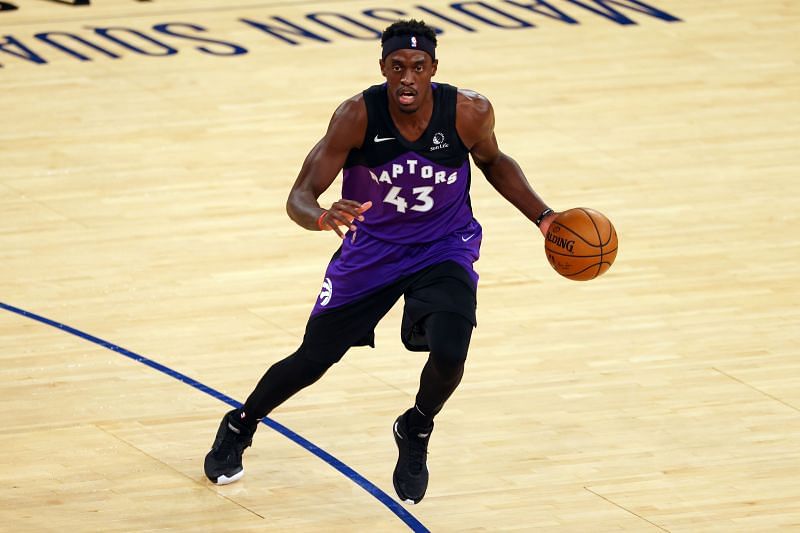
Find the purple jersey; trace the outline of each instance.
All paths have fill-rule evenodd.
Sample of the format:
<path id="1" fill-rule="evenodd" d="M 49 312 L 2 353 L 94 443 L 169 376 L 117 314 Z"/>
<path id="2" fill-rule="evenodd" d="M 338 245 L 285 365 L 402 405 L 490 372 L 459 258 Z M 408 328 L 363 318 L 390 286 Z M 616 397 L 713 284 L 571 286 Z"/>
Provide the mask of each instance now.
<path id="1" fill-rule="evenodd" d="M 348 233 L 340 249 L 329 264 L 321 292 L 311 315 L 355 301 L 380 287 L 435 263 L 452 260 L 464 267 L 476 284 L 478 277 L 472 266 L 479 256 L 481 228 L 473 216 L 469 197 L 470 177 L 469 152 L 458 136 L 455 125 L 457 88 L 446 84 L 433 84 L 434 109 L 427 128 L 417 141 L 409 141 L 400 134 L 389 115 L 385 84 L 371 87 L 363 92 L 368 118 L 367 130 L 361 147 L 351 151 L 344 166 L 342 197 L 360 202 L 372 201 L 372 208 L 365 213 L 364 222 L 356 222 L 357 231 Z"/>

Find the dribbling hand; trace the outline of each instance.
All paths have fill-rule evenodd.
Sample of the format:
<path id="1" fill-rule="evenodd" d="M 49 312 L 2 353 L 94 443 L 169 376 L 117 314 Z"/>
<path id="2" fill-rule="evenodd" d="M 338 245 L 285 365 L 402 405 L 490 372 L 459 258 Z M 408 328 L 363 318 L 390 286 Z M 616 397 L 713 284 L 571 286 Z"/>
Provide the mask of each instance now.
<path id="1" fill-rule="evenodd" d="M 553 220 L 558 216 L 559 212 L 552 212 L 545 216 L 541 221 L 539 225 L 539 228 L 543 236 L 547 236 L 548 230 Z"/>

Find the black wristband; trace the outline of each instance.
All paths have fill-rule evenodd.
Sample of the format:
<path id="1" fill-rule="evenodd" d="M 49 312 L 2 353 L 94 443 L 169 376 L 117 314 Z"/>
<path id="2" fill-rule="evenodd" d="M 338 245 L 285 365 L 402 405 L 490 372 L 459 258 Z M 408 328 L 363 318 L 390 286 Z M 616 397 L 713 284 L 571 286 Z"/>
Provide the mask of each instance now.
<path id="1" fill-rule="evenodd" d="M 554 212 L 551 208 L 546 208 L 537 218 L 534 222 L 537 227 L 539 227 L 543 219 L 548 215 Z"/>

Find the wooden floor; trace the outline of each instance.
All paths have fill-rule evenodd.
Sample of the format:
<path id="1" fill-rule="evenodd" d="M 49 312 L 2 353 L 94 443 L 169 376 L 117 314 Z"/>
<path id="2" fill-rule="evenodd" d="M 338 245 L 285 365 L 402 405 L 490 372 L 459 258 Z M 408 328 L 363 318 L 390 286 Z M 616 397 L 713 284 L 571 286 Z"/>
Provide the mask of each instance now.
<path id="1" fill-rule="evenodd" d="M 283 204 L 300 164 L 339 102 L 378 80 L 378 44 L 366 27 L 386 27 L 364 11 L 390 18 L 400 11 L 441 26 L 438 79 L 484 93 L 494 102 L 500 146 L 519 161 L 540 193 L 558 210 L 583 205 L 604 211 L 615 222 L 620 240 L 618 261 L 604 277 L 582 284 L 557 277 L 545 260 L 541 236 L 475 172 L 472 189 L 473 209 L 484 227 L 478 321 L 464 382 L 438 419 L 429 458 L 432 479 L 424 502 L 404 509 L 431 531 L 800 531 L 800 118 L 800 7 L 796 1 L 647 1 L 669 16 L 656 17 L 639 3 L 553 0 L 534 11 L 506 2 L 317 2 L 103 1 L 83 8 L 35 0 L 15 0 L 19 10 L 0 12 L 0 217 L 0 300 L 144 356 L 241 401 L 267 367 L 296 348 L 336 240 L 329 234 L 304 232 L 287 218 Z M 0 529 L 6 531 L 404 531 L 410 526 L 353 481 L 277 432 L 262 426 L 246 456 L 247 476 L 238 484 L 217 488 L 204 481 L 201 464 L 226 405 L 216 398 L 85 338 L 0 308 Z M 320 382 L 278 409 L 272 417 L 345 463 L 394 498 L 390 474 L 396 457 L 390 424 L 412 401 L 423 357 L 402 350 L 396 308 L 377 329 L 377 349 L 355 349 Z M 155 27 L 173 31 L 215 43 L 170 36 Z M 307 36 L 288 33 L 287 21 L 307 30 Z"/>

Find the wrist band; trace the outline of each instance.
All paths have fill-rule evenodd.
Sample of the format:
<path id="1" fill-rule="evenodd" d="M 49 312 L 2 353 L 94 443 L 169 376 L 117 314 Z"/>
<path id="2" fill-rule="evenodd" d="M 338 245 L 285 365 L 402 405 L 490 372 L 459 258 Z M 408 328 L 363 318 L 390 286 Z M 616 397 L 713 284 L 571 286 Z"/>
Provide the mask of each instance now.
<path id="1" fill-rule="evenodd" d="M 322 231 L 332 229 L 327 224 L 323 226 L 323 218 L 328 214 L 328 210 L 323 210 L 317 220 L 317 227 Z"/>
<path id="2" fill-rule="evenodd" d="M 539 227 L 544 218 L 548 215 L 554 212 L 551 208 L 546 208 L 537 218 L 534 222 L 537 227 Z"/>

